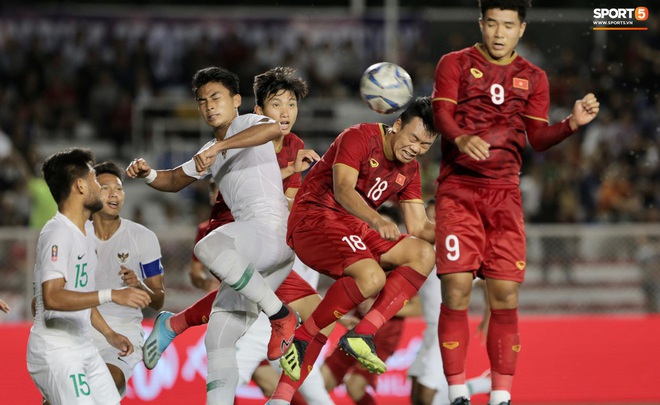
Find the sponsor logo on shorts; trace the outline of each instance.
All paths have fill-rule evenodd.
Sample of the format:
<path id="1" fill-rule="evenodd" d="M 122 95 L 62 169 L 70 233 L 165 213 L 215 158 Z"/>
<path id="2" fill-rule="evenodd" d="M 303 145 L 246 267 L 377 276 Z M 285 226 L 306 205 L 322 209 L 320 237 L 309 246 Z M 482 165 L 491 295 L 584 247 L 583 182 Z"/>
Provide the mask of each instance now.
<path id="1" fill-rule="evenodd" d="M 515 264 L 518 269 L 522 271 L 523 270 L 524 270 L 526 266 L 526 262 L 524 261 L 517 261 Z"/>
<path id="2" fill-rule="evenodd" d="M 207 316 L 203 315 L 202 318 L 202 323 L 204 324 L 208 323 L 209 320 Z"/>
<path id="3" fill-rule="evenodd" d="M 470 71 L 474 78 L 478 79 L 482 77 L 483 77 L 483 73 L 479 70 L 475 68 L 471 68 Z"/>
<path id="4" fill-rule="evenodd" d="M 458 347 L 459 346 L 459 342 L 454 341 L 452 342 L 443 342 L 442 345 L 445 348 L 449 350 L 452 350 Z"/>
<path id="5" fill-rule="evenodd" d="M 512 350 L 517 353 L 521 351 L 521 345 L 514 345 L 513 347 L 512 345 Z"/>
<path id="6" fill-rule="evenodd" d="M 337 318 L 335 319 L 339 319 L 345 315 L 340 312 L 336 310 L 334 310 L 334 312 L 333 312 L 335 317 Z"/>

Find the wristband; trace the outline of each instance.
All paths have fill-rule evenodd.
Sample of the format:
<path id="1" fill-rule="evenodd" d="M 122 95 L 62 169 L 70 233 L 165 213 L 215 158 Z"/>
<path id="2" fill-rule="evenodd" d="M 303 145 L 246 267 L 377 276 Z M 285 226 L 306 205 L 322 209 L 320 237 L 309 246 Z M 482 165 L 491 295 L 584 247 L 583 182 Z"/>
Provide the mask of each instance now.
<path id="1" fill-rule="evenodd" d="M 99 290 L 98 293 L 99 305 L 101 305 L 112 302 L 112 290 L 110 289 L 106 289 L 102 290 Z"/>
<path id="2" fill-rule="evenodd" d="M 157 176 L 157 171 L 153 169 L 151 169 L 151 170 L 147 176 L 145 178 L 145 183 L 148 184 L 152 183 L 156 178 Z"/>

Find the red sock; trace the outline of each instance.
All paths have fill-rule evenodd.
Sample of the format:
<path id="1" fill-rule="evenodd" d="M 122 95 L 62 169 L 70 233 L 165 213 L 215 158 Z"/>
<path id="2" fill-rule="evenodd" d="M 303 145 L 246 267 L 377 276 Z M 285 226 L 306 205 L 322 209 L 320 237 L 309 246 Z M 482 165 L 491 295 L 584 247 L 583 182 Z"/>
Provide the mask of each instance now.
<path id="1" fill-rule="evenodd" d="M 499 310 L 491 309 L 491 316 L 489 324 L 487 339 L 487 350 L 491 365 L 492 387 L 493 390 L 505 390 L 510 392 L 512 383 L 512 379 L 515 372 L 518 354 L 521 348 L 518 330 L 518 317 L 517 308 L 512 309 L 501 309 Z"/>
<path id="2" fill-rule="evenodd" d="M 375 400 L 369 393 L 365 391 L 364 395 L 357 402 L 356 400 L 356 405 L 375 405 L 377 404 Z"/>
<path id="3" fill-rule="evenodd" d="M 288 401 L 293 404 L 293 399 L 295 394 L 300 386 L 305 380 L 311 371 L 323 347 L 327 341 L 327 337 L 324 335 L 319 333 L 314 338 L 307 348 L 301 369 L 301 376 L 298 381 L 294 381 L 283 372 L 277 386 L 277 387 L 272 396 L 273 399 L 280 399 Z"/>
<path id="4" fill-rule="evenodd" d="M 389 273 L 385 285 L 379 294 L 372 307 L 362 320 L 358 324 L 355 328 L 355 333 L 362 334 L 374 335 L 379 328 L 387 321 L 393 317 L 403 307 L 407 301 L 417 293 L 427 278 L 410 267 L 404 266 L 399 266 Z"/>
<path id="5" fill-rule="evenodd" d="M 452 310 L 441 303 L 441 310 L 438 325 L 438 335 L 444 370 L 449 385 L 465 384 L 465 376 L 467 349 L 469 342 L 469 333 L 468 310 Z"/>
<path id="6" fill-rule="evenodd" d="M 178 335 L 190 327 L 201 325 L 208 323 L 213 304 L 218 290 L 210 292 L 192 305 L 184 310 L 174 315 L 170 319 L 170 324 L 174 332 Z"/>
<path id="7" fill-rule="evenodd" d="M 327 291 L 324 297 L 312 314 L 295 333 L 295 338 L 309 342 L 324 328 L 336 321 L 366 299 L 362 294 L 353 278 L 346 276 L 337 280 Z"/>
<path id="8" fill-rule="evenodd" d="M 296 391 L 293 396 L 291 400 L 289 401 L 291 405 L 308 405 L 307 401 L 304 398 L 301 393 Z"/>

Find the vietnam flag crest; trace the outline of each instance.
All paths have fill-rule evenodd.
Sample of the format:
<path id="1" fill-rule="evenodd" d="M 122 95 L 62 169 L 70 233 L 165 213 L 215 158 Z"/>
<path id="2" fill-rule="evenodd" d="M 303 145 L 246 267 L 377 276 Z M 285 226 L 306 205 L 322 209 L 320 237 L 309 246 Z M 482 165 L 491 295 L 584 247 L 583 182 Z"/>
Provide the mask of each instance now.
<path id="1" fill-rule="evenodd" d="M 403 186 L 405 182 L 406 178 L 403 174 L 399 173 L 396 178 L 395 181 L 395 183 L 401 186 Z"/>
<path id="2" fill-rule="evenodd" d="M 513 87 L 525 90 L 529 90 L 529 84 L 527 79 L 520 78 L 514 77 L 513 80 Z"/>

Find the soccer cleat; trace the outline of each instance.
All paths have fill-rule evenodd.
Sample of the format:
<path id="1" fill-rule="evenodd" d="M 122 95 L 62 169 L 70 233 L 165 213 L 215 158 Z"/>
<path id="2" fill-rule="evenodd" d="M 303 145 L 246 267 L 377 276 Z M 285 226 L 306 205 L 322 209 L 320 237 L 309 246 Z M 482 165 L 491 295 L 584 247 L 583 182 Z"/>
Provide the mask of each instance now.
<path id="1" fill-rule="evenodd" d="M 500 402 L 500 403 L 496 405 L 511 405 L 511 401 L 509 400 L 509 401 Z M 490 402 L 488 402 L 488 405 L 490 405 Z"/>
<path id="2" fill-rule="evenodd" d="M 471 403 L 469 399 L 465 397 L 459 397 L 461 398 L 457 398 L 450 404 L 453 405 L 471 405 Z"/>
<path id="3" fill-rule="evenodd" d="M 156 366 L 162 354 L 176 336 L 175 332 L 168 330 L 165 326 L 165 321 L 175 314 L 167 311 L 161 311 L 155 320 L 153 328 L 142 349 L 143 353 L 143 361 L 146 368 L 150 370 Z"/>
<path id="4" fill-rule="evenodd" d="M 285 373 L 294 381 L 298 381 L 301 376 L 301 372 L 302 364 L 308 344 L 308 342 L 294 338 L 293 342 L 288 350 L 280 359 L 280 365 Z"/>
<path id="5" fill-rule="evenodd" d="M 268 345 L 267 360 L 276 360 L 282 357 L 290 348 L 294 339 L 294 335 L 298 322 L 298 315 L 289 305 L 284 304 L 289 311 L 289 314 L 283 318 L 270 321 L 271 327 L 271 337 Z"/>
<path id="6" fill-rule="evenodd" d="M 386 371 L 386 365 L 376 354 L 375 346 L 373 342 L 373 335 L 363 335 L 355 333 L 353 328 L 340 338 L 338 345 L 340 348 L 355 358 L 371 373 L 376 372 L 380 375 Z"/>

